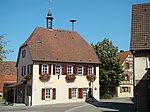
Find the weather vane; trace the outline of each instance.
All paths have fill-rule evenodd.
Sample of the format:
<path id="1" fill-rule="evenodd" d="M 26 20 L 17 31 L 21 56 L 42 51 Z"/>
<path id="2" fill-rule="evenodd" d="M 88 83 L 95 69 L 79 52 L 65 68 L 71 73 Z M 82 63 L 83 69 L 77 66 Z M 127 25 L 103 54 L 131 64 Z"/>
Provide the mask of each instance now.
<path id="1" fill-rule="evenodd" d="M 50 4 L 51 0 L 48 0 L 48 10 L 50 10 Z"/>

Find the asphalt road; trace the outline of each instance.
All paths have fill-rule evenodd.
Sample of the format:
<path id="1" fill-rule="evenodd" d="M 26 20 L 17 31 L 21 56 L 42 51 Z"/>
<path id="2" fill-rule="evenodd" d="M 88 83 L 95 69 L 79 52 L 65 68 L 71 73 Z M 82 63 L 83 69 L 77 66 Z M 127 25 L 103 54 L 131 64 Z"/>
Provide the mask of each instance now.
<path id="1" fill-rule="evenodd" d="M 34 106 L 29 107 L 27 106 L 8 106 L 0 105 L 0 112 L 131 112 L 133 111 L 132 106 L 133 108 L 133 103 L 129 100 L 131 99 L 124 98 L 126 99 L 122 99 L 114 98 L 116 99 L 106 100 L 101 100 L 98 102 L 88 102 L 90 103 L 84 102 L 71 103 L 65 104 L 56 104 L 50 105 Z"/>

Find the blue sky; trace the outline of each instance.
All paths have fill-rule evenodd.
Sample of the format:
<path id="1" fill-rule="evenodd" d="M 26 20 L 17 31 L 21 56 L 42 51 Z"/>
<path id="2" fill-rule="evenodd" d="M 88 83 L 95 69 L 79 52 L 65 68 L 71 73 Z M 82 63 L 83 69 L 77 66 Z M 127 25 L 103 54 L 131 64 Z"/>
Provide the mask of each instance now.
<path id="1" fill-rule="evenodd" d="M 71 23 L 68 21 L 72 18 L 74 18 L 78 21 L 75 24 L 75 30 L 89 43 L 97 43 L 98 41 L 102 41 L 105 37 L 111 40 L 115 46 L 118 46 L 119 50 L 129 50 L 130 39 L 131 19 L 132 4 L 150 3 L 150 0 L 51 0 L 50 8 L 54 18 L 53 24 L 53 28 L 60 29 L 71 30 Z M 19 48 L 22 44 L 30 35 L 37 26 L 46 27 L 46 22 L 45 18 L 47 14 L 48 10 L 48 0 L 0 0 L 0 35 L 7 33 L 4 39 L 10 41 L 5 47 L 5 49 L 14 50 L 14 52 L 8 55 L 6 61 L 17 61 L 18 52 Z"/>

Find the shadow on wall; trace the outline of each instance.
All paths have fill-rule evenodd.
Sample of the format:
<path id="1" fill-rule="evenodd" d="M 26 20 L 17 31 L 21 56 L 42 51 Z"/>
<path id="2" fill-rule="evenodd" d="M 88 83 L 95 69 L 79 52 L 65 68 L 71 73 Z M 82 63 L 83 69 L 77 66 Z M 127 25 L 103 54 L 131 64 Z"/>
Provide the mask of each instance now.
<path id="1" fill-rule="evenodd" d="M 150 69 L 147 69 L 147 71 L 144 76 L 143 76 L 141 80 L 136 80 L 136 95 L 134 103 L 137 105 L 136 108 L 138 110 L 150 110 Z"/>

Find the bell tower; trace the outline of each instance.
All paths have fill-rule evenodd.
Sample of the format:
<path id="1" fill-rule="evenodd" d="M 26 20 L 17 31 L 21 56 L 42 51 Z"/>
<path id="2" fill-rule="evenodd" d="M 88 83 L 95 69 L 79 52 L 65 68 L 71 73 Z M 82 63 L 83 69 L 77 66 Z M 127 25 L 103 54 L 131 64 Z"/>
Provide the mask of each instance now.
<path id="1" fill-rule="evenodd" d="M 53 19 L 52 14 L 50 10 L 50 0 L 47 2 L 49 2 L 49 6 L 48 13 L 46 17 L 46 28 L 48 29 L 52 29 L 53 24 L 52 24 L 54 17 Z"/>

